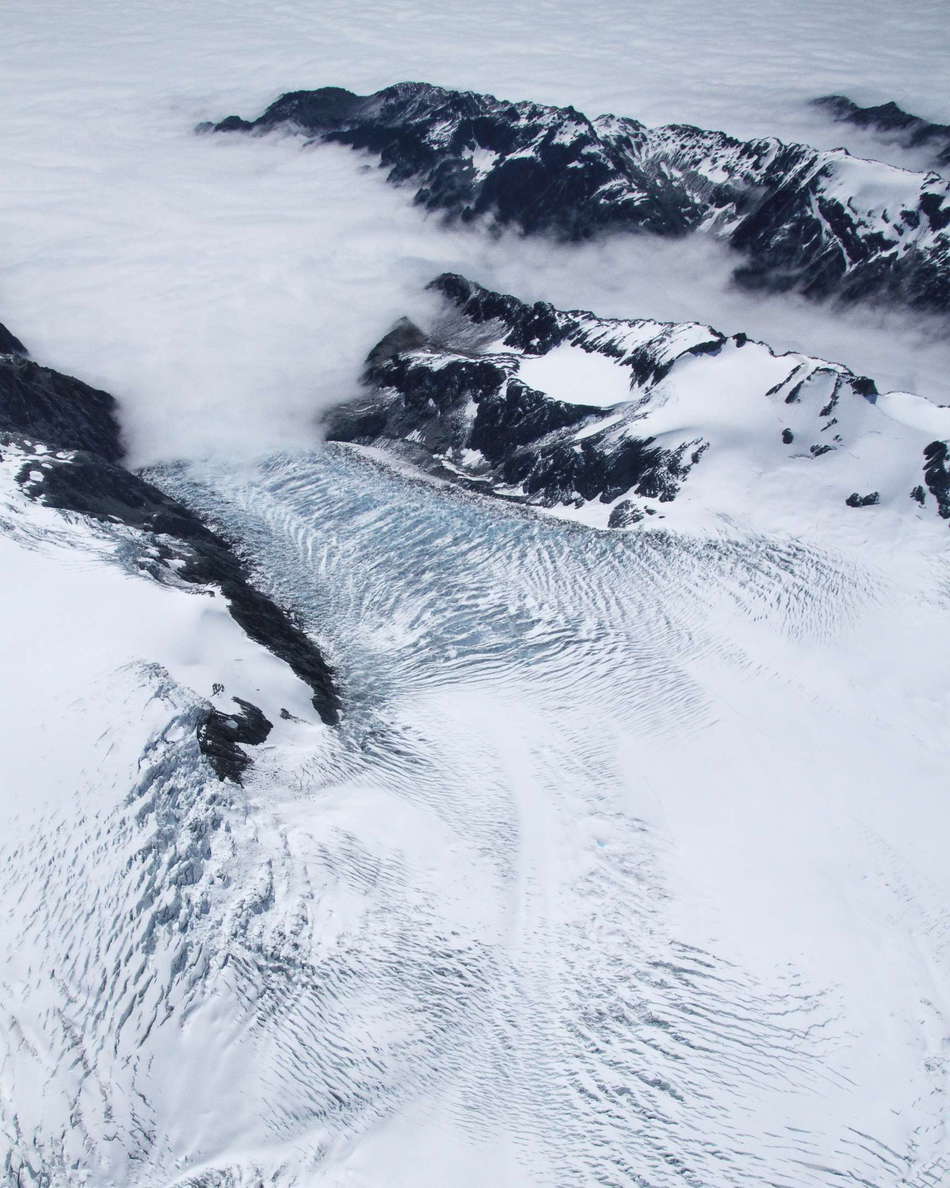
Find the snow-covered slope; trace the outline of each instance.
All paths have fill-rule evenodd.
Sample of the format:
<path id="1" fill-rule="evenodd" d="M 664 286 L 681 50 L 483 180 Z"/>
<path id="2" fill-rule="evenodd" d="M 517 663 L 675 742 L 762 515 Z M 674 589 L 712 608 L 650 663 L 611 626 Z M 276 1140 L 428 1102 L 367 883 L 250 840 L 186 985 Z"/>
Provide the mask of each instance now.
<path id="1" fill-rule="evenodd" d="M 295 681 L 309 689 L 307 718 L 315 711 L 328 724 L 337 721 L 339 703 L 330 668 L 316 647 L 285 611 L 253 587 L 245 563 L 229 543 L 186 508 L 122 466 L 123 449 L 114 399 L 107 393 L 31 361 L 20 341 L 10 334 L 7 353 L 0 354 L 0 445 L 4 458 L 3 496 L 8 507 L 6 546 L 44 540 L 46 534 L 35 524 L 28 500 L 65 513 L 76 535 L 76 551 L 88 550 L 86 537 L 101 540 L 100 552 L 114 555 L 130 573 L 178 590 L 197 589 L 231 617 L 235 637 L 246 636 L 245 649 L 265 649 L 274 656 L 268 667 L 286 668 Z M 238 779 L 249 759 L 238 743 L 262 743 L 274 726 L 260 705 L 230 691 L 218 707 L 210 703 L 196 730 L 199 746 L 219 775 Z M 59 515 L 51 512 L 43 522 L 54 525 L 53 536 L 68 541 L 68 533 L 57 527 Z M 23 580 L 26 590 L 49 579 Z M 219 694 L 225 694 L 226 684 L 215 680 Z M 209 627 L 209 640 L 222 633 Z"/>
<path id="2" fill-rule="evenodd" d="M 370 353 L 365 376 L 369 392 L 328 415 L 328 436 L 384 449 L 477 490 L 550 508 L 599 526 L 624 527 L 660 513 L 678 523 L 722 518 L 766 529 L 861 513 L 932 520 L 950 518 L 950 474 L 947 467 L 950 412 L 910 394 L 879 395 L 873 382 L 844 367 L 798 354 L 775 355 L 768 346 L 739 335 L 727 337 L 707 326 L 607 319 L 495 293 L 449 273 L 430 285 L 445 304 L 429 335 L 404 321 Z"/>
<path id="3" fill-rule="evenodd" d="M 341 445 L 320 454 L 272 457 L 253 470 L 201 463 L 156 475 L 170 492 L 243 539 L 282 597 L 330 630 L 348 702 L 336 749 L 258 760 L 245 783 L 247 801 L 200 937 L 215 974 L 195 989 L 194 1005 L 156 1024 L 155 1076 L 136 1081 L 161 1123 L 136 1139 L 135 1185 L 384 1185 L 399 1188 L 604 1184 L 822 1187 L 851 1178 L 882 1188 L 939 1184 L 947 1174 L 946 803 L 942 777 L 947 736 L 946 561 L 899 537 L 885 555 L 843 531 L 819 545 L 738 531 L 597 533 L 407 479 Z M 164 1076 L 174 1051 L 183 1068 Z"/>
<path id="4" fill-rule="evenodd" d="M 495 224 L 577 241 L 618 229 L 676 237 L 698 229 L 725 240 L 747 258 L 734 275 L 745 286 L 851 300 L 875 298 L 943 312 L 950 308 L 950 193 L 947 182 L 934 173 L 918 174 L 847 154 L 767 139 L 743 142 L 725 134 L 683 125 L 650 128 L 633 119 L 602 116 L 590 120 L 572 107 L 557 108 L 415 83 L 401 83 L 365 97 L 337 87 L 283 94 L 254 122 L 235 116 L 202 127 L 222 132 L 264 132 L 285 126 L 323 142 L 340 143 L 375 154 L 393 183 L 412 185 L 417 203 L 465 222 L 483 216 Z"/>
<path id="5" fill-rule="evenodd" d="M 5 728 L 0 947 L 3 1175 L 12 1188 L 215 1188 L 575 1184 L 819 1188 L 837 1180 L 928 1188 L 947 1176 L 947 802 L 942 793 L 947 724 L 946 531 L 932 504 L 886 520 L 887 507 L 831 509 L 751 488 L 762 507 L 788 508 L 789 524 L 758 533 L 748 507 L 740 523 L 645 520 L 638 533 L 599 533 L 400 475 L 345 445 L 248 464 L 210 460 L 135 475 L 104 455 L 121 449 L 108 395 L 9 354 L 0 481 L 4 616 Z M 902 424 L 927 437 L 944 413 L 903 396 L 878 397 L 845 369 L 774 357 L 762 344 L 725 340 L 707 327 L 618 322 L 521 303 L 448 275 L 438 283 L 450 306 L 425 343 L 405 324 L 370 356 L 371 373 L 419 361 L 436 396 L 456 363 L 548 385 L 566 416 L 614 417 L 619 372 L 640 384 L 644 416 L 702 408 L 710 443 L 664 515 L 697 486 L 716 449 L 733 442 L 732 471 L 747 476 L 762 443 L 755 408 L 797 410 L 761 390 L 764 372 L 829 372 L 846 404 Z M 243 584 L 303 640 L 326 637 L 346 699 L 337 729 L 320 723 L 298 651 L 275 657 L 245 624 Z M 748 353 L 761 362 L 748 391 L 734 374 L 711 421 L 706 383 L 669 388 L 678 372 Z M 230 565 L 233 581 L 196 581 L 204 565 Z M 824 424 L 801 395 L 803 436 Z M 82 424 L 99 453 L 68 448 Z M 859 455 L 867 425 L 842 419 Z"/>
<path id="6" fill-rule="evenodd" d="M 0 1025 L 4 1182 L 19 1188 L 249 1188 L 279 1186 L 616 1185 L 820 1188 L 850 1178 L 881 1188 L 940 1185 L 947 1174 L 947 831 L 946 563 L 904 537 L 886 555 L 840 533 L 820 546 L 743 532 L 600 534 L 407 480 L 340 445 L 321 454 L 275 457 L 252 469 L 219 461 L 153 474 L 170 495 L 242 542 L 271 590 L 328 634 L 348 700 L 338 731 L 279 717 L 279 706 L 306 717 L 309 693 L 243 640 L 220 601 L 128 574 L 116 549 L 129 530 L 65 515 L 26 497 L 14 478 L 22 459 L 5 452 L 4 585 L 4 670 L 17 692 L 15 716 L 5 710 Z M 240 784 L 214 779 L 194 736 L 215 681 L 261 705 L 276 727 Z"/>
<path id="7" fill-rule="evenodd" d="M 40 451 L 25 455 L 7 442 L 0 467 L 0 556 L 4 573 L 2 659 L 5 697 L 0 736 L 3 759 L 0 957 L 0 1183 L 115 1188 L 154 1182 L 148 1168 L 172 1168 L 184 1145 L 222 1139 L 222 1118 L 208 1129 L 208 1109 L 228 1108 L 228 1046 L 234 1035 L 213 1021 L 240 1009 L 227 965 L 237 960 L 256 896 L 267 899 L 267 855 L 254 862 L 246 836 L 246 802 L 238 783 L 215 776 L 218 759 L 234 764 L 241 752 L 203 746 L 211 715 L 226 723 L 242 717 L 235 698 L 256 705 L 273 725 L 263 752 L 325 749 L 330 733 L 313 712 L 310 688 L 238 628 L 220 595 L 172 587 L 132 573 L 139 545 L 130 533 L 51 510 L 21 494 L 15 476 L 23 464 L 40 470 L 50 459 Z"/>
<path id="8" fill-rule="evenodd" d="M 3 576 L 0 658 L 5 696 L 0 720 L 3 922 L 0 926 L 0 1180 L 11 1185 L 133 1185 L 146 1165 L 172 1167 L 188 1129 L 181 1093 L 186 1085 L 198 1143 L 204 1141 L 199 1102 L 226 1089 L 227 1074 L 214 1026 L 186 1043 L 179 1028 L 186 1018 L 236 999 L 226 969 L 238 954 L 226 933 L 247 934 L 247 902 L 266 894 L 266 857 L 257 892 L 253 876 L 237 878 L 246 808 L 240 788 L 253 756 L 291 771 L 295 754 L 317 755 L 332 748 L 339 703 L 331 672 L 311 639 L 276 602 L 253 587 L 246 562 L 195 514 L 121 465 L 122 447 L 112 396 L 28 360 L 21 342 L 7 332 L 0 358 L 0 560 Z M 204 1081 L 210 1063 L 220 1061 L 221 1072 Z"/>
<path id="9" fill-rule="evenodd" d="M 224 591 L 181 577 L 191 552 L 165 533 L 144 533 L 118 521 L 50 508 L 35 496 L 47 476 L 70 470 L 76 455 L 4 432 L 0 444 L 0 553 L 3 575 L 1 661 L 5 697 L 0 720 L 3 920 L 0 924 L 0 1183 L 116 1188 L 142 1182 L 143 1167 L 179 1151 L 189 1115 L 199 1136 L 209 1067 L 226 1067 L 214 1025 L 185 1041 L 179 1025 L 195 1011 L 214 1014 L 233 992 L 225 968 L 237 950 L 224 944 L 232 902 L 253 896 L 253 879 L 227 873 L 249 857 L 240 851 L 246 804 L 239 785 L 255 742 L 254 754 L 326 748 L 331 735 L 313 708 L 314 690 L 242 629 Z"/>

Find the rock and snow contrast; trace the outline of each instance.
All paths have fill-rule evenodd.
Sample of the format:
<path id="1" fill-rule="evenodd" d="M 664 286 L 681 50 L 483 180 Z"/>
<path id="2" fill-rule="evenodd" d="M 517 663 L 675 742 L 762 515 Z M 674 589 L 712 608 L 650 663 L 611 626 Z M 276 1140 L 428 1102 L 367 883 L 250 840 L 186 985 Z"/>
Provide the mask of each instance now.
<path id="1" fill-rule="evenodd" d="M 201 127 L 221 132 L 260 132 L 286 127 L 323 143 L 339 143 L 376 155 L 393 183 L 413 186 L 417 203 L 462 221 L 484 218 L 496 225 L 578 241 L 618 230 L 675 237 L 700 230 L 727 242 L 744 257 L 734 276 L 744 286 L 780 291 L 797 290 L 812 298 L 891 301 L 941 313 L 950 308 L 950 185 L 936 173 L 919 174 L 852 156 L 845 151 L 822 151 L 769 138 L 744 142 L 723 133 L 682 125 L 651 128 L 633 119 L 606 115 L 591 119 L 571 107 L 556 108 L 418 83 L 401 83 L 364 97 L 334 86 L 284 94 L 253 122 L 234 116 Z"/>
<path id="2" fill-rule="evenodd" d="M 339 703 L 330 668 L 315 645 L 279 606 L 252 586 L 245 564 L 229 543 L 206 526 L 196 515 L 120 464 L 124 454 L 114 400 L 110 395 L 32 361 L 21 342 L 4 329 L 7 351 L 0 355 L 0 442 L 4 456 L 7 535 L 28 551 L 23 563 L 25 592 L 31 587 L 29 545 L 45 535 L 33 522 L 58 525 L 52 535 L 65 541 L 74 532 L 77 551 L 101 554 L 126 571 L 182 591 L 193 585 L 215 604 L 213 617 L 224 610 L 248 638 L 243 650 L 264 649 L 309 691 L 309 711 L 330 725 L 338 720 Z M 199 746 L 218 774 L 237 779 L 250 760 L 238 743 L 264 741 L 272 726 L 259 707 L 226 690 L 225 684 L 215 679 L 205 692 L 215 691 L 223 710 L 210 701 L 196 733 Z M 28 500 L 65 513 L 66 517 L 30 511 Z M 208 626 L 209 640 L 222 630 Z"/>
<path id="3" fill-rule="evenodd" d="M 728 0 L 657 7 L 607 0 L 582 16 L 571 6 L 329 0 L 319 6 L 92 0 L 56 9 L 11 0 L 0 45 L 0 151 L 8 177 L 0 208 L 0 342 L 0 1179 L 1 1188 L 936 1188 L 950 1184 L 950 796 L 950 399 L 940 343 L 950 289 L 944 181 L 801 142 L 795 122 L 818 93 L 893 94 L 915 111 L 950 107 L 933 20 L 859 0 L 821 7 L 762 0 L 740 20 Z M 261 110 L 268 97 L 323 76 L 356 89 L 290 92 L 251 125 L 294 137 L 193 136 L 194 123 L 216 112 Z M 851 142 L 921 132 L 887 105 L 842 125 Z M 447 84 L 378 88 L 389 78 L 422 76 Z M 381 160 L 398 187 L 342 144 Z"/>
<path id="4" fill-rule="evenodd" d="M 792 353 L 776 355 L 766 345 L 739 335 L 728 337 L 707 326 L 607 319 L 495 293 L 448 273 L 429 286 L 445 301 L 429 335 L 405 320 L 371 351 L 365 372 L 366 394 L 328 414 L 328 437 L 383 449 L 473 489 L 541 506 L 597 526 L 625 527 L 661 513 L 677 523 L 728 519 L 766 529 L 873 504 L 898 515 L 950 519 L 950 470 L 947 465 L 950 411 L 907 393 L 879 394 L 872 380 L 834 364 Z"/>
<path id="5" fill-rule="evenodd" d="M 0 356 L 0 554 L 3 570 L 2 840 L 0 976 L 4 1005 L 0 1036 L 0 1182 L 12 1185 L 139 1184 L 143 1162 L 176 1145 L 174 1117 L 163 1112 L 175 1099 L 174 1086 L 188 1083 L 193 1107 L 201 1108 L 200 1070 L 218 1059 L 214 1026 L 198 1048 L 168 1044 L 167 1020 L 208 1011 L 232 993 L 225 968 L 243 943 L 253 946 L 244 912 L 256 893 L 266 903 L 266 871 L 235 884 L 227 872 L 240 853 L 247 809 L 240 785 L 254 755 L 316 753 L 327 747 L 339 709 L 332 675 L 317 647 L 277 604 L 253 587 L 244 561 L 193 513 L 121 465 L 123 451 L 112 396 L 29 360 L 20 341 L 7 333 Z"/>
<path id="6" fill-rule="evenodd" d="M 950 125 L 932 122 L 906 112 L 893 101 L 862 107 L 844 95 L 828 95 L 813 99 L 813 105 L 831 116 L 835 121 L 847 123 L 879 134 L 883 140 L 893 142 L 907 149 L 925 148 L 931 155 L 933 166 L 940 171 L 950 165 Z"/>

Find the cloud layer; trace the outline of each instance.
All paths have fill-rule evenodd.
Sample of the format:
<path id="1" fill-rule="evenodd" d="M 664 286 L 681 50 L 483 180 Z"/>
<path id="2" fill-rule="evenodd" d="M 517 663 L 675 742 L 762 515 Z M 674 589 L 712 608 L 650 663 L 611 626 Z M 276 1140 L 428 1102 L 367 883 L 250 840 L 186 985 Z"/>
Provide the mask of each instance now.
<path id="1" fill-rule="evenodd" d="M 748 134 L 823 135 L 801 100 L 829 90 L 850 90 L 859 100 L 895 96 L 916 112 L 938 117 L 950 113 L 950 81 L 944 39 L 928 36 L 940 21 L 939 6 L 917 6 L 915 20 L 853 1 L 817 20 L 768 2 L 737 19 L 734 5 L 679 0 L 671 7 L 612 3 L 584 16 L 584 43 L 576 50 L 577 12 L 539 0 L 527 12 L 500 5 L 492 14 L 462 6 L 382 4 L 299 6 L 122 4 L 109 0 L 41 12 L 17 0 L 6 17 L 0 150 L 7 188 L 0 205 L 0 315 L 40 358 L 110 389 L 122 402 L 128 439 L 138 462 L 218 451 L 249 453 L 315 441 L 315 414 L 352 391 L 364 353 L 400 313 L 425 318 L 424 283 L 448 267 L 490 286 L 606 314 L 696 319 L 844 362 L 890 386 L 949 401 L 950 351 L 931 322 L 860 313 L 832 314 L 796 299 L 752 297 L 730 289 L 731 258 L 716 245 L 623 238 L 575 249 L 443 229 L 411 206 L 411 194 L 390 189 L 377 169 L 343 148 L 302 149 L 299 140 L 195 137 L 190 129 L 201 118 L 256 111 L 283 89 L 337 82 L 364 91 L 408 76 L 659 120 L 688 119 Z M 926 92 L 907 94 L 908 58 L 916 52 L 932 66 Z M 846 135 L 834 125 L 828 144 Z"/>

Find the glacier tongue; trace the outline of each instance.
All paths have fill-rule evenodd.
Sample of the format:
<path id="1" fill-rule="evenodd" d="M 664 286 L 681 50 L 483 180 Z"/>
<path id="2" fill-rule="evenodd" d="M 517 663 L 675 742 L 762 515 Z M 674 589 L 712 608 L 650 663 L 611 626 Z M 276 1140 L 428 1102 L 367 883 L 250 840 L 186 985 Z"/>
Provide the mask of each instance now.
<path id="1" fill-rule="evenodd" d="M 163 1017 L 146 1043 L 180 1051 L 182 1064 L 141 1088 L 163 1118 L 162 1143 L 140 1142 L 135 1184 L 295 1184 L 717 1184 L 938 1183 L 946 1173 L 946 867 L 941 850 L 949 810 L 941 788 L 947 732 L 946 558 L 925 560 L 912 541 L 888 559 L 831 536 L 812 546 L 777 536 L 597 535 L 402 477 L 339 445 L 321 455 L 271 458 L 254 475 L 222 466 L 153 474 L 173 495 L 239 533 L 281 597 L 331 628 L 348 707 L 337 749 L 275 748 L 254 765 L 234 851 L 220 867 L 227 925 L 200 929 L 214 976 L 196 1009 Z"/>
<path id="2" fill-rule="evenodd" d="M 54 449 L 7 430 L 0 451 L 0 553 L 5 575 L 0 656 L 7 678 L 0 856 L 0 1086 L 3 1175 L 16 1188 L 218 1188 L 363 1184 L 425 1188 L 456 1184 L 818 1186 L 843 1177 L 879 1187 L 938 1183 L 950 1173 L 947 1133 L 948 966 L 945 759 L 949 739 L 946 527 L 931 507 L 821 510 L 825 490 L 789 509 L 785 486 L 761 482 L 749 513 L 646 521 L 633 533 L 599 533 L 396 469 L 353 445 L 242 462 L 167 465 L 138 476 L 94 454 Z M 465 330 L 469 363 L 511 373 L 560 344 L 631 363 L 647 415 L 684 424 L 675 379 L 684 368 L 725 369 L 719 427 L 748 467 L 761 455 L 753 409 L 794 387 L 815 360 L 783 357 L 694 324 L 625 323 L 521 304 L 452 279 L 492 315 Z M 942 428 L 942 411 L 902 393 L 881 400 L 845 368 L 822 365 L 850 448 L 867 426 L 844 418 L 847 401 L 876 418 L 881 456 Z M 326 642 L 342 714 L 327 728 L 299 652 L 281 653 L 285 633 Z M 371 356 L 378 369 L 423 349 L 405 322 Z M 211 720 L 254 753 L 219 767 L 206 731 Z M 735 458 L 689 477 L 715 512 L 716 474 L 737 471 Z M 241 616 L 248 597 L 276 632 L 270 651 Z M 936 499 L 947 458 L 932 454 L 927 482 Z M 769 375 L 727 369 L 751 351 Z M 219 578 L 197 585 L 208 548 Z M 681 390 L 703 409 L 703 384 Z M 433 383 L 448 380 L 435 353 Z"/>

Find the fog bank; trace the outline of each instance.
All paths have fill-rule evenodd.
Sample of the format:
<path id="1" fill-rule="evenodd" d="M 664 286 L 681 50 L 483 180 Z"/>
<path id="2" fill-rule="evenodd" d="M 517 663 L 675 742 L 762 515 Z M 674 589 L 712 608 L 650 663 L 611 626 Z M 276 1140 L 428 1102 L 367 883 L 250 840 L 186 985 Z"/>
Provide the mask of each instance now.
<path id="1" fill-rule="evenodd" d="M 833 314 L 798 299 L 749 296 L 730 287 L 733 259 L 717 244 L 628 237 L 572 248 L 445 229 L 411 206 L 411 192 L 392 190 L 372 164 L 342 148 L 303 149 L 294 138 L 196 137 L 194 123 L 234 111 L 253 115 L 282 90 L 333 82 L 366 91 L 407 77 L 660 120 L 689 120 L 748 134 L 822 137 L 821 124 L 802 104 L 811 95 L 843 89 L 862 101 L 894 96 L 912 110 L 933 117 L 950 114 L 950 78 L 940 5 L 917 6 L 913 18 L 883 5 L 799 6 L 675 3 L 663 6 L 611 3 L 583 13 L 541 0 L 525 7 L 390 2 L 260 7 L 247 2 L 151 5 L 104 0 L 30 7 L 19 0 L 5 9 L 0 140 L 6 185 L 0 204 L 0 316 L 40 359 L 107 388 L 119 398 L 135 461 L 221 451 L 247 453 L 315 441 L 315 414 L 353 389 L 364 354 L 400 313 L 425 318 L 424 284 L 440 270 L 457 269 L 486 285 L 612 315 L 694 319 L 844 362 L 891 387 L 949 401 L 950 348 L 931 321 L 899 315 Z M 828 131 L 828 144 L 848 138 L 839 124 Z"/>

